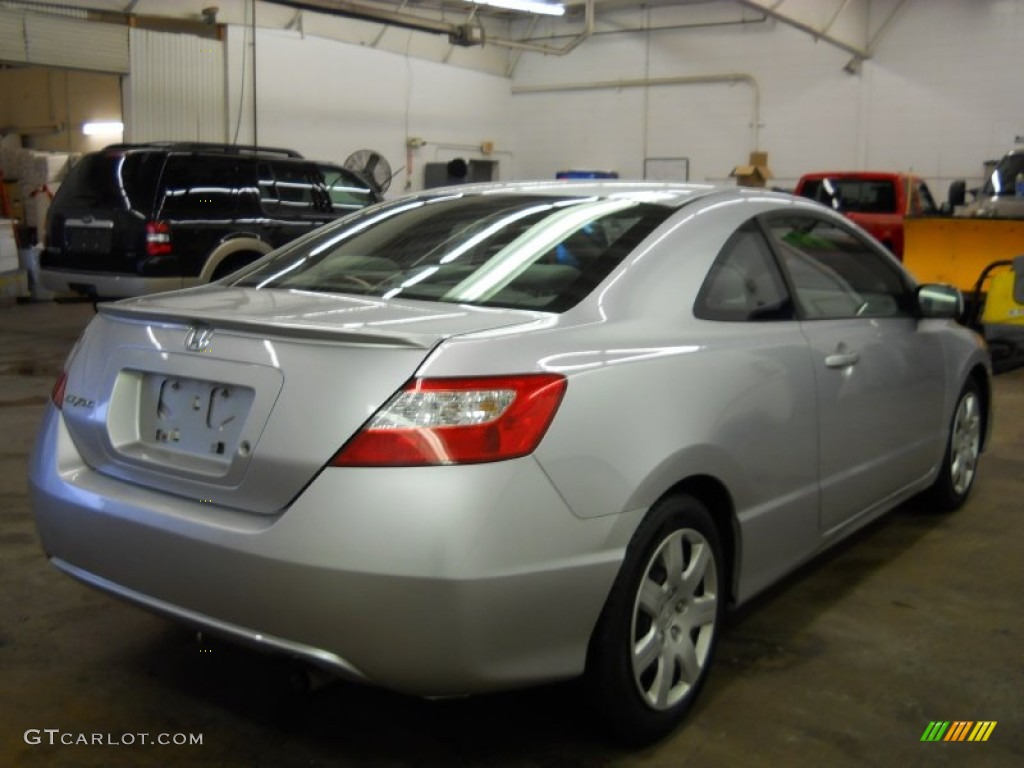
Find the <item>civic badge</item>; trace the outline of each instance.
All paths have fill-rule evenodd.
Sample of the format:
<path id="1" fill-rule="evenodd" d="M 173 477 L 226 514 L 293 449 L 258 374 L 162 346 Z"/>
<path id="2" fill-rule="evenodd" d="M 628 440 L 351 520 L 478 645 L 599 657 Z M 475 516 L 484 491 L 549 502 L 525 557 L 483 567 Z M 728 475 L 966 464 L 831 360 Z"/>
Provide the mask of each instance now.
<path id="1" fill-rule="evenodd" d="M 204 352 L 208 351 L 211 345 L 214 332 L 213 327 L 202 325 L 195 325 L 190 327 L 184 341 L 184 345 L 187 350 L 195 352 Z"/>

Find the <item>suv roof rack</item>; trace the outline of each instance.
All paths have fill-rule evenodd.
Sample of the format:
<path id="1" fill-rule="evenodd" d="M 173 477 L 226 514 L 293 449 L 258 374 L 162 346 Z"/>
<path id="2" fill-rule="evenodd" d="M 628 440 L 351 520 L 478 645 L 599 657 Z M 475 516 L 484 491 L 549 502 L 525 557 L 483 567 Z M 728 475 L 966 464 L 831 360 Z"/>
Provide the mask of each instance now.
<path id="1" fill-rule="evenodd" d="M 154 141 L 139 143 L 125 143 L 109 145 L 104 149 L 136 149 L 155 148 L 173 151 L 194 151 L 213 152 L 227 154 L 276 154 L 292 158 L 304 158 L 300 153 L 292 149 L 251 145 L 239 145 L 205 142 Z"/>

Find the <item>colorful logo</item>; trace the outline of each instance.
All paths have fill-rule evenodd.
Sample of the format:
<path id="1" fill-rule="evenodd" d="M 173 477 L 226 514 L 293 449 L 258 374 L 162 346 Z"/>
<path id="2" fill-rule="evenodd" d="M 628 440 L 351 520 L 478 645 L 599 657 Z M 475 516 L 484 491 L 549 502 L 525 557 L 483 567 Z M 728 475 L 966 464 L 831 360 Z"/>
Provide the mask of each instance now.
<path id="1" fill-rule="evenodd" d="M 948 741 L 955 742 L 970 741 L 974 742 L 987 741 L 995 728 L 997 721 L 931 721 L 920 738 L 922 742 Z"/>

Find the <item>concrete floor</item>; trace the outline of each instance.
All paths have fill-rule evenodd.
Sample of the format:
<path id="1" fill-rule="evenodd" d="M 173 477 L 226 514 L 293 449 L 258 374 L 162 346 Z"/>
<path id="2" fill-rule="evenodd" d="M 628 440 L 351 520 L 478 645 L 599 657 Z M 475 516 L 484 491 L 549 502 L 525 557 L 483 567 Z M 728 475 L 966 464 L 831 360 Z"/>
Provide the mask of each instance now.
<path id="1" fill-rule="evenodd" d="M 1024 369 L 996 379 L 997 425 L 970 504 L 951 516 L 933 516 L 908 504 L 792 576 L 730 618 L 708 686 L 683 728 L 659 745 L 632 754 L 609 747 L 591 729 L 572 684 L 464 700 L 425 702 L 339 683 L 302 696 L 289 690 L 287 669 L 280 661 L 226 646 L 199 644 L 189 632 L 77 584 L 46 564 L 34 532 L 26 497 L 26 454 L 64 355 L 93 312 L 88 304 L 19 304 L 0 311 L 0 765 L 57 766 L 183 765 L 268 766 L 708 766 L 1007 766 L 1024 764 Z M 65 734 L 110 734 L 113 741 L 139 732 L 202 734 L 202 746 L 72 745 L 25 744 L 27 729 L 58 729 Z M 920 737 L 931 720 L 993 720 L 998 723 L 987 743 L 921 743 Z"/>

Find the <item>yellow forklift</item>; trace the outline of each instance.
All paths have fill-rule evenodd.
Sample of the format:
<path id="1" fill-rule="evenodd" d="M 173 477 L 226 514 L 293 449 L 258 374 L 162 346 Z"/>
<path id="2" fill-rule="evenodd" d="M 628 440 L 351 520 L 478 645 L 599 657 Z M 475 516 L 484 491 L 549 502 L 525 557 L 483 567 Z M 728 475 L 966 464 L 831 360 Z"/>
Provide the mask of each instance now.
<path id="1" fill-rule="evenodd" d="M 1024 365 L 1024 254 L 1014 258 L 995 261 L 983 270 L 967 298 L 966 324 L 974 328 L 986 339 L 992 359 L 994 369 L 998 372 Z"/>

